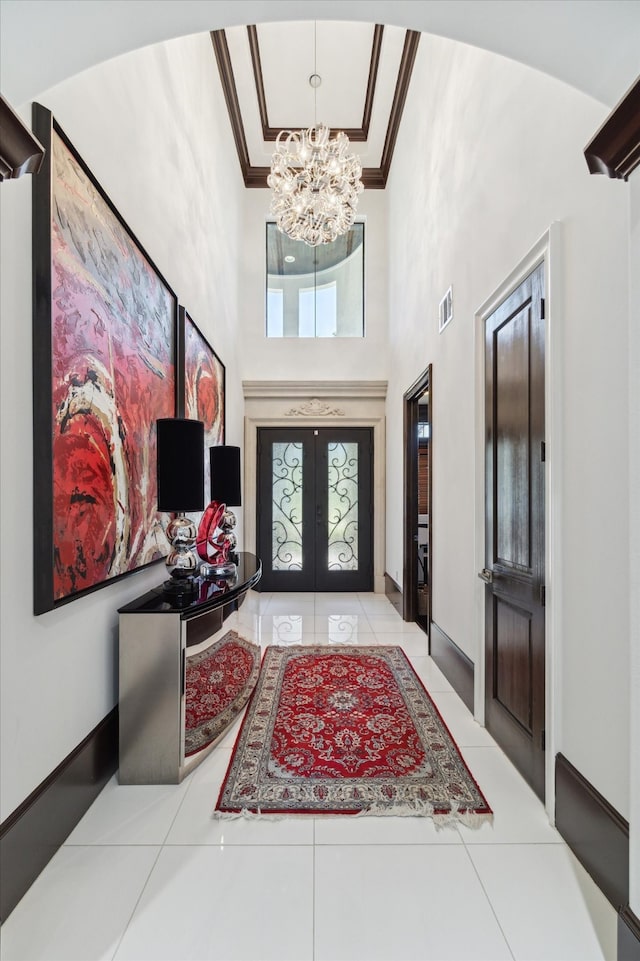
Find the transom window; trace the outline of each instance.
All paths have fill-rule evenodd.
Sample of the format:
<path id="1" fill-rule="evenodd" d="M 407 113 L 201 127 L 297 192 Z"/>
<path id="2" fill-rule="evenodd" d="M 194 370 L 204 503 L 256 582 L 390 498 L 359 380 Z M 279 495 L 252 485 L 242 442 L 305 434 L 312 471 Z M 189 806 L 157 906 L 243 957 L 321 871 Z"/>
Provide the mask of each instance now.
<path id="1" fill-rule="evenodd" d="M 266 324 L 267 337 L 364 337 L 364 223 L 356 223 L 347 233 L 331 243 L 312 248 L 301 241 L 294 241 L 279 231 L 274 223 L 267 223 L 266 243 L 267 257 Z"/>

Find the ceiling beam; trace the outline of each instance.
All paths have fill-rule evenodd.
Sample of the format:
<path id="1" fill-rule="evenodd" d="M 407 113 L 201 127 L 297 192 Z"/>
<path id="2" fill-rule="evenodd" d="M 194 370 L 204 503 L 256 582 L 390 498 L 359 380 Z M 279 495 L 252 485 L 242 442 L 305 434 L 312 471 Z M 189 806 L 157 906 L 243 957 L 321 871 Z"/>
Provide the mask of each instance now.
<path id="1" fill-rule="evenodd" d="M 269 167 L 253 166 L 250 161 L 238 95 L 229 51 L 224 29 L 210 32 L 244 183 L 246 188 L 266 188 Z M 419 31 L 407 30 L 383 149 L 380 167 L 363 168 L 362 183 L 366 189 L 384 189 L 389 175 L 394 150 L 417 52 L 420 35 Z M 375 26 L 362 128 L 344 129 L 350 140 L 363 142 L 367 139 L 379 62 L 383 30 L 381 25 Z M 280 129 L 269 127 L 256 26 L 252 25 L 247 27 L 263 135 L 265 141 L 275 141 Z"/>

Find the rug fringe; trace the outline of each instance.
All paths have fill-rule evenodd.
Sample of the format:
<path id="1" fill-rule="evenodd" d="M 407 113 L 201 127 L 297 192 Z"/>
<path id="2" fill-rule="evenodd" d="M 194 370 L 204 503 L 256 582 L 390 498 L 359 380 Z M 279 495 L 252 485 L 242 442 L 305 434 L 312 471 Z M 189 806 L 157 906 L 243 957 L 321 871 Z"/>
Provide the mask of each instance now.
<path id="1" fill-rule="evenodd" d="M 358 818 L 370 816 L 375 817 L 428 817 L 432 819 L 437 830 L 461 825 L 476 830 L 486 823 L 492 824 L 494 817 L 492 811 L 487 813 L 459 810 L 454 807 L 448 812 L 434 813 L 433 806 L 428 803 L 421 804 L 417 802 L 413 804 L 409 804 L 393 807 L 374 805 L 356 812 L 349 811 L 332 813 L 316 812 L 300 812 L 274 813 L 245 809 L 235 812 L 214 810 L 212 816 L 213 820 L 283 820 L 291 818 L 306 818 L 310 816 L 323 819 L 327 818 L 348 817 Z"/>

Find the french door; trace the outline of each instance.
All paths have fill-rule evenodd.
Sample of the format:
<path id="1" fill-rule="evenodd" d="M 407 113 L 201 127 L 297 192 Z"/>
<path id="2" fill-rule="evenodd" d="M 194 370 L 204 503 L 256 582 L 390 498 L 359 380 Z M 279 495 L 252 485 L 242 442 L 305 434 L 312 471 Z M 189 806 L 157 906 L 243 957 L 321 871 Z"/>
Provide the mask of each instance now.
<path id="1" fill-rule="evenodd" d="M 373 434 L 370 428 L 259 428 L 258 433 L 258 553 L 262 561 L 263 573 L 260 585 L 261 590 L 290 591 L 367 591 L 373 589 L 372 531 L 373 525 L 372 476 L 373 452 Z"/>

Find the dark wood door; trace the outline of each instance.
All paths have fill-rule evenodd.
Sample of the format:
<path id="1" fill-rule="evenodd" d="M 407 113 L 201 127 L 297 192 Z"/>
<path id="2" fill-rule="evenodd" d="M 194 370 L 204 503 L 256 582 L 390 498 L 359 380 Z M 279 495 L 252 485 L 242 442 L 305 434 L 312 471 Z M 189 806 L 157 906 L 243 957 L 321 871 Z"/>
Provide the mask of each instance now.
<path id="1" fill-rule="evenodd" d="M 258 551 L 263 565 L 262 590 L 291 591 L 368 591 L 373 589 L 373 560 L 372 545 L 373 511 L 372 488 L 373 437 L 371 428 L 260 428 L 258 434 Z"/>
<path id="2" fill-rule="evenodd" d="M 544 277 L 542 264 L 496 309 L 486 322 L 486 535 L 485 570 L 480 574 L 486 582 L 485 656 L 486 660 L 485 710 L 487 728 L 538 795 L 544 799 L 544 721 L 545 715 L 544 526 Z"/>

